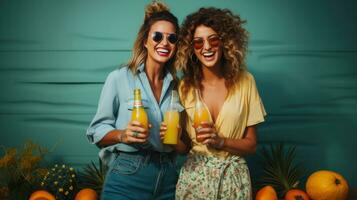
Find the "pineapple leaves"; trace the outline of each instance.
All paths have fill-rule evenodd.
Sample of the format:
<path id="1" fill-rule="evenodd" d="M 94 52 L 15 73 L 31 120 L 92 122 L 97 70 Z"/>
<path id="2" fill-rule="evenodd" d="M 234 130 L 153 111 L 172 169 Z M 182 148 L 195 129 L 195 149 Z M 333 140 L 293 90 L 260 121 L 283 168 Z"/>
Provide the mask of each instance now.
<path id="1" fill-rule="evenodd" d="M 107 169 L 103 164 L 99 158 L 99 167 L 97 167 L 95 163 L 93 161 L 89 164 L 84 167 L 83 171 L 79 173 L 80 181 L 80 188 L 91 188 L 95 190 L 96 190 L 97 194 L 99 194 L 100 195 L 104 182 Z"/>
<path id="2" fill-rule="evenodd" d="M 303 175 L 303 171 L 301 163 L 296 163 L 295 159 L 296 157 L 296 148 L 295 146 L 287 148 L 281 143 L 276 145 L 270 145 L 270 148 L 263 147 L 260 154 L 262 170 L 262 176 L 257 183 L 262 187 L 268 185 L 270 185 L 274 187 L 280 197 L 283 197 L 287 191 L 293 188 L 297 188 L 300 181 Z"/>

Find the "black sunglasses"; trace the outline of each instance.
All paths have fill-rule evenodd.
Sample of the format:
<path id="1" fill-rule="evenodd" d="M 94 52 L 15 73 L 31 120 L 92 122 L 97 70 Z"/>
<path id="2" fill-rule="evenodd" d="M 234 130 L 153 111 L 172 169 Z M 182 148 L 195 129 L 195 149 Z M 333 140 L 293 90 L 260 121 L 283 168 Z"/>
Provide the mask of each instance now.
<path id="1" fill-rule="evenodd" d="M 160 32 L 153 32 L 152 34 L 152 38 L 156 43 L 160 43 L 163 39 L 164 35 L 164 33 Z M 170 42 L 168 43 L 175 44 L 178 40 L 178 38 L 176 34 L 174 33 L 169 33 L 171 34 L 167 34 L 167 38 L 166 39 Z"/>

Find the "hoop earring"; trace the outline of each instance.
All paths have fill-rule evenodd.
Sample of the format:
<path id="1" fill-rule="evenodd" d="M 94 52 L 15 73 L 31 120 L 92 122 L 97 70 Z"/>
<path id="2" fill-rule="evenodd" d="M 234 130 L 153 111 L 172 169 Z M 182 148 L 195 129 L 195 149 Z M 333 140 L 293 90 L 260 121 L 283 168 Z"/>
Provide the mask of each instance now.
<path id="1" fill-rule="evenodd" d="M 192 55 L 191 53 L 190 58 L 193 63 L 197 63 L 198 62 L 198 58 L 193 54 Z"/>

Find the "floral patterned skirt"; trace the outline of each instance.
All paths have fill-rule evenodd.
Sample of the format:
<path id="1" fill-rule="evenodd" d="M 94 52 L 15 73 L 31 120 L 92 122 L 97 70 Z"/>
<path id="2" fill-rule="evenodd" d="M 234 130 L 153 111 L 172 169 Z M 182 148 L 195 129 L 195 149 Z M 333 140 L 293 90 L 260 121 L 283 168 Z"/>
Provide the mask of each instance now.
<path id="1" fill-rule="evenodd" d="M 241 157 L 237 156 L 231 156 L 225 159 L 219 157 L 194 154 L 189 154 L 184 166 L 181 168 L 180 175 L 176 188 L 176 199 L 180 200 L 217 199 L 251 200 L 252 198 L 251 184 L 249 171 L 245 160 Z"/>

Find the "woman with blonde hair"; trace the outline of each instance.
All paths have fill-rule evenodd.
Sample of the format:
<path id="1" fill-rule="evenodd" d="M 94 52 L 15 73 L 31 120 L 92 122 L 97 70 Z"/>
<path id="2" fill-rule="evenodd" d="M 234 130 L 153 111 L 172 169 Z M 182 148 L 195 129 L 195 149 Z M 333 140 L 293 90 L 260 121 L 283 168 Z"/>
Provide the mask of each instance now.
<path id="1" fill-rule="evenodd" d="M 181 139 L 175 147 L 178 152 L 189 152 L 187 160 L 181 170 L 179 179 L 176 188 L 176 199 L 252 199 L 251 185 L 249 171 L 244 156 L 254 153 L 257 145 L 256 132 L 256 125 L 264 121 L 265 110 L 258 92 L 254 78 L 247 70 L 245 66 L 245 59 L 248 37 L 247 31 L 243 27 L 245 21 L 227 9 L 209 8 L 202 8 L 187 16 L 182 25 L 177 55 L 177 65 L 183 68 L 183 79 L 179 87 L 179 93 L 181 101 L 185 108 L 186 117 L 184 130 L 181 138 L 190 138 L 189 142 Z M 198 98 L 202 99 L 204 106 L 208 109 L 211 120 L 205 121 L 198 125 L 194 125 L 195 103 Z M 166 130 L 163 126 L 161 135 Z"/>
<path id="2" fill-rule="evenodd" d="M 127 65 L 110 73 L 106 80 L 101 93 L 97 112 L 87 131 L 89 141 L 101 148 L 99 155 L 103 162 L 109 166 L 101 196 L 102 200 L 125 199 L 174 199 L 175 187 L 178 177 L 175 165 L 175 154 L 170 146 L 163 145 L 160 140 L 159 130 L 163 114 L 169 104 L 171 91 L 176 87 L 175 69 L 172 64 L 176 51 L 177 33 L 179 29 L 177 18 L 172 14 L 164 4 L 155 1 L 146 7 L 144 22 L 141 26 L 133 48 L 133 54 Z M 131 121 L 131 114 L 134 102 L 133 97 L 133 92 L 138 87 L 141 91 L 142 101 L 150 123 L 149 128 L 137 121 Z"/>

